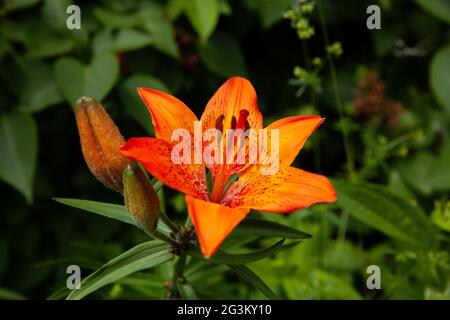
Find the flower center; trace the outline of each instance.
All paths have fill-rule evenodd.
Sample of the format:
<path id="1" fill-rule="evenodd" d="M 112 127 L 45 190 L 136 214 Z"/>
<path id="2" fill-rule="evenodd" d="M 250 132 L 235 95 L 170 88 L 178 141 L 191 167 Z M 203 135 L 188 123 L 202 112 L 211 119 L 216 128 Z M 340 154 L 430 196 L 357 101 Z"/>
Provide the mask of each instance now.
<path id="1" fill-rule="evenodd" d="M 238 164 L 234 161 L 227 165 L 227 163 L 216 165 L 212 168 L 213 180 L 212 189 L 210 195 L 210 200 L 214 202 L 219 202 L 226 190 L 230 176 L 238 171 L 240 171 L 238 167 L 245 167 L 245 164 Z M 230 139 L 233 139 L 233 150 L 231 150 L 231 157 L 236 158 L 240 145 L 238 147 L 238 137 L 235 131 L 240 130 L 244 131 L 248 130 L 250 126 L 248 121 L 249 111 L 245 109 L 241 109 L 237 118 L 233 115 L 231 119 L 230 127 L 233 131 Z M 225 116 L 222 114 L 216 119 L 215 128 L 219 130 L 224 134 L 224 124 Z M 230 151 L 227 150 L 228 132 L 222 137 L 223 145 L 224 154 L 228 154 Z M 243 137 L 247 140 L 249 137 Z"/>

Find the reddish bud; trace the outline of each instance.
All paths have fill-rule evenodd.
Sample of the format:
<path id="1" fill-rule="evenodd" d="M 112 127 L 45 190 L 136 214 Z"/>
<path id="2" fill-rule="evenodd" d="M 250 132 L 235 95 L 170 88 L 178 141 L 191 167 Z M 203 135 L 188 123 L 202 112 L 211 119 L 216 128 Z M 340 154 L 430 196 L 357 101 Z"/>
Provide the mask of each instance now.
<path id="1" fill-rule="evenodd" d="M 116 125 L 99 102 L 94 99 L 86 97 L 83 97 L 78 100 L 76 108 L 76 120 L 78 128 L 82 150 L 85 161 L 93 175 L 108 188 L 118 192 L 122 192 L 123 186 L 122 182 L 124 170 L 129 161 L 119 153 L 119 148 L 125 143 L 124 139 Z"/>

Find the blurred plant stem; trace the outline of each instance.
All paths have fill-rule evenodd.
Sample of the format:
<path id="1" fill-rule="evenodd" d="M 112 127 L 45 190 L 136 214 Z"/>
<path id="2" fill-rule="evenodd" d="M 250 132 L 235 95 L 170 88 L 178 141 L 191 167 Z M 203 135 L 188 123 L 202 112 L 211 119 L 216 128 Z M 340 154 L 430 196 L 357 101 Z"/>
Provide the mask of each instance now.
<path id="1" fill-rule="evenodd" d="M 168 243 L 172 245 L 176 245 L 176 243 L 175 241 L 168 237 L 163 233 L 156 229 L 147 233 L 154 239 L 161 240 Z"/>
<path id="2" fill-rule="evenodd" d="M 327 53 L 327 59 L 329 63 L 330 71 L 334 94 L 336 105 L 337 105 L 340 118 L 342 119 L 344 115 L 344 109 L 341 97 L 338 81 L 336 70 L 334 64 L 333 57 L 330 51 L 326 49 Z M 356 179 L 354 168 L 355 168 L 354 163 L 353 153 L 350 146 L 349 138 L 347 129 L 343 128 L 341 130 L 342 134 L 346 157 L 348 175 L 351 181 Z M 327 49 L 330 45 L 323 8 L 322 0 L 317 1 L 318 5 L 319 15 L 325 46 Z"/>
<path id="3" fill-rule="evenodd" d="M 172 289 L 173 292 L 176 293 L 176 297 L 178 298 L 180 297 L 180 293 L 177 286 L 178 282 L 183 281 L 184 281 L 183 273 L 186 263 L 187 255 L 186 251 L 182 251 L 179 256 L 175 256 L 174 261 L 173 268 Z"/>
<path id="4" fill-rule="evenodd" d="M 172 294 L 177 298 L 181 298 L 181 296 L 178 288 L 178 284 L 181 280 L 182 284 L 186 281 L 183 275 L 184 269 L 186 265 L 187 257 L 187 250 L 185 249 L 175 256 L 173 263 L 172 287 L 171 290 Z M 188 215 L 184 224 L 184 228 L 189 228 L 191 225 L 191 223 Z M 166 217 L 172 225 L 175 225 L 167 216 Z M 179 232 L 179 228 L 175 227 L 177 232 Z"/>
<path id="5" fill-rule="evenodd" d="M 315 171 L 319 173 L 321 172 L 320 146 L 320 136 L 316 134 L 313 138 L 314 146 L 314 153 Z M 306 61 L 306 65 L 308 70 L 311 70 L 311 59 L 307 42 L 305 39 L 301 39 L 302 47 L 304 56 Z M 316 108 L 316 91 L 314 90 L 310 90 L 311 93 L 310 98 L 310 104 Z"/>
<path id="6" fill-rule="evenodd" d="M 177 231 L 178 228 L 176 224 L 167 216 L 165 212 L 161 210 L 161 213 L 160 217 L 163 222 L 172 230 L 170 231 Z"/>

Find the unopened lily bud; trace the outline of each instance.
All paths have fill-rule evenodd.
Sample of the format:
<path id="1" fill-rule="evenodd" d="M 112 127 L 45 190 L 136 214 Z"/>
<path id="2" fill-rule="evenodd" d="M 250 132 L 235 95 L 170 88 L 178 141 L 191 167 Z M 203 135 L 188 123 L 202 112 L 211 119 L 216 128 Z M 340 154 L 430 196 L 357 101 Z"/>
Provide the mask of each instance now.
<path id="1" fill-rule="evenodd" d="M 159 199 L 151 183 L 143 170 L 136 162 L 132 162 L 125 168 L 123 181 L 124 183 L 124 195 L 125 205 L 128 210 L 133 216 L 138 226 L 145 231 L 150 232 L 154 231 L 156 228 L 158 220 L 160 216 L 160 204 Z"/>
<path id="2" fill-rule="evenodd" d="M 115 191 L 122 192 L 123 185 L 122 181 L 123 177 L 123 172 L 129 161 L 119 153 L 119 149 L 124 143 L 124 139 L 116 125 L 99 102 L 94 99 L 86 97 L 83 97 L 78 100 L 76 108 L 76 120 L 78 128 L 83 155 L 87 165 L 94 176 L 107 187 Z"/>

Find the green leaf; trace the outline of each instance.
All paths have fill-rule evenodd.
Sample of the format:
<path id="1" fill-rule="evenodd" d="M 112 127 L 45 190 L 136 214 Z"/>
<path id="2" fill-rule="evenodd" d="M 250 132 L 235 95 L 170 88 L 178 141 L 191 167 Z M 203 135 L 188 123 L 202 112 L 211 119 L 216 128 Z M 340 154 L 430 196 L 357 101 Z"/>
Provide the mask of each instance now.
<path id="1" fill-rule="evenodd" d="M 57 83 L 68 102 L 74 106 L 77 100 L 82 96 L 89 96 L 101 101 L 110 92 L 117 80 L 119 73 L 119 63 L 115 56 L 105 53 L 104 54 L 95 56 L 90 65 L 84 65 L 79 60 L 72 58 L 64 57 L 57 60 L 54 65 L 54 72 Z"/>
<path id="2" fill-rule="evenodd" d="M 0 287 L 0 300 L 26 300 L 27 298 L 25 296 L 10 289 L 2 287 Z"/>
<path id="3" fill-rule="evenodd" d="M 419 5 L 426 11 L 435 17 L 445 22 L 450 24 L 450 2 L 447 0 L 415 0 L 418 5 Z"/>
<path id="4" fill-rule="evenodd" d="M 300 299 L 335 300 L 358 300 L 362 298 L 359 292 L 354 287 L 351 281 L 347 280 L 345 275 L 333 273 L 318 269 L 312 268 L 303 273 L 295 276 L 288 276 L 282 279 L 281 283 L 283 290 L 286 294 L 287 298 L 296 300 Z"/>
<path id="5" fill-rule="evenodd" d="M 153 135 L 153 125 L 148 111 L 145 105 L 139 97 L 137 93 L 137 88 L 142 87 L 150 88 L 170 93 L 170 91 L 162 81 L 152 76 L 145 74 L 135 74 L 131 76 L 120 86 L 119 91 L 121 100 L 126 109 L 126 112 L 132 117 L 151 135 Z"/>
<path id="6" fill-rule="evenodd" d="M 54 200 L 65 205 L 80 209 L 122 222 L 135 226 L 139 228 L 131 214 L 128 211 L 125 206 L 116 204 L 107 203 L 88 200 L 77 199 L 59 198 L 54 198 Z M 159 220 L 158 225 L 159 230 L 166 234 L 170 232 L 169 228 L 164 224 L 162 220 Z M 154 184 L 156 190 L 157 190 L 156 186 L 158 182 Z"/>
<path id="7" fill-rule="evenodd" d="M 45 20 L 45 22 L 49 24 L 54 30 L 61 31 L 67 31 L 66 20 L 68 16 L 66 12 L 67 8 L 72 4 L 72 0 L 45 0 L 42 9 L 42 16 Z"/>
<path id="8" fill-rule="evenodd" d="M 355 218 L 380 231 L 391 237 L 417 247 L 426 247 L 431 245 L 434 241 L 434 231 L 429 221 L 420 207 L 411 204 L 385 187 L 373 184 L 365 183 L 352 183 L 340 180 L 333 180 L 333 184 L 336 189 L 338 197 L 337 204 Z"/>
<path id="9" fill-rule="evenodd" d="M 27 114 L 21 113 L 10 113 L 1 115 L 0 120 L 0 178 L 15 188 L 24 195 L 28 203 L 32 203 L 33 193 L 33 182 L 37 158 L 38 142 L 37 129 L 33 118 Z"/>
<path id="10" fill-rule="evenodd" d="M 115 12 L 114 11 L 102 8 L 97 8 L 93 10 L 94 16 L 107 28 L 112 29 L 114 28 L 133 27 L 140 23 L 139 22 L 138 15 L 134 14 L 126 14 Z"/>
<path id="11" fill-rule="evenodd" d="M 7 53 L 9 48 L 9 45 L 5 38 L 0 38 L 0 62 Z"/>
<path id="12" fill-rule="evenodd" d="M 311 238 L 311 235 L 302 231 L 271 221 L 255 218 L 246 218 L 234 229 L 230 236 L 230 237 L 237 236 L 246 236 L 250 235 L 254 236 L 271 237 L 278 237 L 288 239 L 306 239 Z"/>
<path id="13" fill-rule="evenodd" d="M 227 253 L 222 250 L 218 250 L 212 257 L 205 259 L 208 262 L 216 264 L 227 264 L 232 265 L 243 264 L 253 262 L 264 258 L 272 255 L 282 248 L 284 241 L 284 239 L 279 241 L 272 246 L 261 250 L 249 253 L 239 254 L 231 254 Z M 197 248 L 189 250 L 189 254 L 195 257 L 199 258 L 203 258 L 203 256 Z"/>
<path id="14" fill-rule="evenodd" d="M 25 9 L 35 5 L 41 1 L 39 0 L 10 0 L 6 2 L 7 10 L 10 11 Z"/>
<path id="15" fill-rule="evenodd" d="M 166 11 L 171 21 L 177 19 L 184 10 L 184 8 L 185 0 L 168 0 L 166 7 Z"/>
<path id="16" fill-rule="evenodd" d="M 177 285 L 178 292 L 180 293 L 180 295 L 181 299 L 186 300 L 197 300 L 197 297 L 192 287 L 189 283 L 180 283 L 178 280 Z"/>
<path id="17" fill-rule="evenodd" d="M 143 2 L 136 13 L 129 14 L 117 13 L 113 11 L 101 9 L 94 10 L 94 14 L 99 21 L 108 29 L 123 28 L 138 28 L 144 30 L 149 33 L 152 38 L 152 43 L 155 48 L 168 55 L 175 58 L 179 57 L 178 47 L 175 40 L 175 36 L 172 25 L 171 25 L 162 8 L 158 3 L 150 2 Z"/>
<path id="18" fill-rule="evenodd" d="M 115 53 L 119 53 L 124 52 L 131 51 L 143 48 L 152 44 L 154 39 L 147 33 L 142 31 L 136 30 L 129 28 L 122 28 L 116 33 L 118 34 L 113 34 L 112 30 L 105 29 L 95 35 L 93 42 L 93 49 L 95 54 L 101 54 L 106 52 Z"/>
<path id="19" fill-rule="evenodd" d="M 391 52 L 395 45 L 395 41 L 399 38 L 399 36 L 396 31 L 391 29 L 386 29 L 382 29 L 372 33 L 372 41 L 375 54 L 380 57 L 385 56 Z"/>
<path id="20" fill-rule="evenodd" d="M 217 274 L 221 274 L 229 268 L 224 265 L 217 265 L 208 263 L 203 260 L 197 260 L 193 263 L 192 263 L 186 267 L 183 274 L 191 284 L 199 281 L 203 282 L 210 277 Z"/>
<path id="21" fill-rule="evenodd" d="M 154 39 L 149 35 L 141 31 L 125 28 L 124 29 L 120 29 L 115 40 L 114 48 L 118 52 L 122 52 L 140 49 L 145 47 L 153 43 Z"/>
<path id="22" fill-rule="evenodd" d="M 199 36 L 202 43 L 205 43 L 214 30 L 218 22 L 219 17 L 220 13 L 220 8 L 219 4 L 217 0 L 190 0 L 185 3 L 185 10 L 189 20 L 193 27 L 196 31 Z"/>
<path id="23" fill-rule="evenodd" d="M 80 209 L 113 219 L 136 226 L 135 222 L 132 216 L 123 205 L 112 204 L 88 200 L 75 199 L 61 198 L 54 198 L 54 200 L 65 205 Z"/>
<path id="24" fill-rule="evenodd" d="M 275 1 L 271 0 L 246 0 L 245 2 L 247 6 L 257 12 L 261 21 L 263 27 L 268 28 L 277 22 L 282 19 L 283 13 L 289 8 L 290 4 L 290 0 L 279 0 Z"/>
<path id="25" fill-rule="evenodd" d="M 21 110 L 28 112 L 35 112 L 40 111 L 48 107 L 62 102 L 64 99 L 57 87 L 51 68 L 49 65 L 37 60 L 23 62 L 23 71 L 19 78 L 20 86 L 19 97 Z"/>
<path id="26" fill-rule="evenodd" d="M 70 293 L 70 289 L 68 289 L 66 285 L 65 286 L 60 288 L 52 293 L 51 295 L 46 298 L 46 300 L 61 300 L 68 296 L 69 291 Z"/>
<path id="27" fill-rule="evenodd" d="M 250 269 L 246 266 L 241 264 L 242 265 L 228 265 L 228 267 L 244 280 L 246 281 L 258 290 L 268 298 L 273 300 L 277 300 L 279 298 L 275 294 L 265 282 L 257 275 Z"/>
<path id="28" fill-rule="evenodd" d="M 431 62 L 430 69 L 430 83 L 435 97 L 438 102 L 450 112 L 450 49 L 450 45 L 441 49 L 436 53 Z M 448 17 L 450 18 L 450 13 Z M 450 1 L 449 4 L 450 7 Z"/>
<path id="29" fill-rule="evenodd" d="M 202 60 L 210 70 L 220 76 L 226 77 L 237 76 L 247 76 L 246 69 L 244 63 L 244 59 L 238 44 L 234 38 L 228 35 L 221 33 L 217 33 L 204 45 L 200 47 L 200 53 Z"/>
<path id="30" fill-rule="evenodd" d="M 450 201 L 435 201 L 435 206 L 432 212 L 431 217 L 432 222 L 441 229 L 450 232 Z"/>
<path id="31" fill-rule="evenodd" d="M 145 2 L 142 10 L 141 8 L 142 23 L 142 27 L 146 30 L 153 36 L 154 40 L 153 46 L 158 50 L 166 54 L 171 57 L 175 58 L 179 58 L 179 52 L 173 28 L 168 19 L 163 9 L 159 4 L 152 2 Z"/>
<path id="32" fill-rule="evenodd" d="M 26 53 L 26 57 L 32 59 L 50 57 L 67 53 L 72 50 L 74 44 L 71 38 L 66 35 L 57 34 L 49 27 L 40 23 L 31 23 L 27 34 L 25 38 Z"/>
<path id="33" fill-rule="evenodd" d="M 232 9 L 230 5 L 227 0 L 218 0 L 219 2 L 219 10 L 221 14 L 227 15 L 231 15 L 232 13 Z"/>
<path id="34" fill-rule="evenodd" d="M 445 155 L 437 157 L 427 152 L 421 152 L 406 161 L 399 166 L 399 170 L 404 180 L 416 190 L 426 195 L 430 195 L 433 191 L 446 191 L 450 190 L 450 155 Z"/>
<path id="35" fill-rule="evenodd" d="M 151 268 L 168 261 L 172 259 L 173 255 L 168 251 L 169 245 L 159 241 L 149 241 L 136 246 L 120 255 L 107 263 L 83 280 L 80 285 L 81 289 L 73 289 L 66 299 L 71 300 L 79 300 L 102 287 L 121 279 L 135 272 L 142 270 Z"/>

